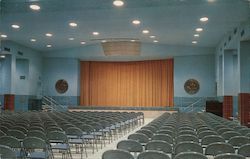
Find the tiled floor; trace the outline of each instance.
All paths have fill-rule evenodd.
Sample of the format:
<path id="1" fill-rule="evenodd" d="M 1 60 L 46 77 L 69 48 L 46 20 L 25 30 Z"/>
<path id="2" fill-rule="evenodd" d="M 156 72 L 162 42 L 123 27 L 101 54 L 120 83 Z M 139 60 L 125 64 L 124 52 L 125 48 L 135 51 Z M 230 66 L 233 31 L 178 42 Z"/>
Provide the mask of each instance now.
<path id="1" fill-rule="evenodd" d="M 99 145 L 98 152 L 92 153 L 92 148 L 90 147 L 87 148 L 88 155 L 87 159 L 101 159 L 103 152 L 107 151 L 105 150 L 116 149 L 116 146 L 118 142 L 122 140 L 127 139 L 128 136 L 138 130 L 143 126 L 147 124 L 153 120 L 155 118 L 145 118 L 145 120 L 144 125 L 142 125 L 138 127 L 132 131 L 123 136 L 109 144 L 107 143 L 105 147 L 101 149 L 100 150 L 100 145 L 98 144 Z M 73 149 L 72 151 L 72 155 L 73 159 L 81 159 L 81 158 L 80 154 L 75 153 Z M 61 154 L 57 154 L 59 155 L 55 155 L 55 159 L 60 159 L 62 158 Z M 83 158 L 86 159 L 85 153 L 84 155 L 83 153 Z"/>

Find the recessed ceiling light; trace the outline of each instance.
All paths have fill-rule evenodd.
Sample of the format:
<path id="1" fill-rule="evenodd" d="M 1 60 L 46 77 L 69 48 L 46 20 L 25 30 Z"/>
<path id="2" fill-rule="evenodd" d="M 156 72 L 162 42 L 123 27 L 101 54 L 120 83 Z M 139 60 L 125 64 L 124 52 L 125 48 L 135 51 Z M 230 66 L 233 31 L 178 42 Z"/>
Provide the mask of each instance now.
<path id="1" fill-rule="evenodd" d="M 94 32 L 91 34 L 95 35 L 99 35 L 99 32 Z"/>
<path id="2" fill-rule="evenodd" d="M 133 20 L 132 23 L 136 25 L 139 25 L 141 22 L 138 20 Z"/>
<path id="3" fill-rule="evenodd" d="M 8 36 L 4 34 L 1 34 L 2 39 L 3 38 L 7 38 Z"/>
<path id="4" fill-rule="evenodd" d="M 5 55 L 0 55 L 0 58 L 5 58 Z"/>
<path id="5" fill-rule="evenodd" d="M 83 45 L 87 43 L 85 41 L 81 41 L 82 46 Z"/>
<path id="6" fill-rule="evenodd" d="M 70 21 L 69 26 L 73 27 L 77 27 L 77 23 L 73 22 L 71 22 Z"/>
<path id="7" fill-rule="evenodd" d="M 16 24 L 12 24 L 11 27 L 15 29 L 19 29 L 20 27 L 20 26 Z"/>
<path id="8" fill-rule="evenodd" d="M 54 35 L 50 33 L 48 33 L 44 34 L 48 37 L 52 37 Z"/>
<path id="9" fill-rule="evenodd" d="M 203 28 L 196 28 L 196 31 L 199 32 L 203 31 Z"/>
<path id="10" fill-rule="evenodd" d="M 114 0 L 113 3 L 114 6 L 120 7 L 124 5 L 124 2 L 121 0 Z"/>
<path id="11" fill-rule="evenodd" d="M 217 0 L 206 0 L 209 2 L 215 2 Z"/>
<path id="12" fill-rule="evenodd" d="M 144 34 L 148 34 L 149 32 L 149 30 L 143 30 L 142 33 Z"/>
<path id="13" fill-rule="evenodd" d="M 194 37 L 199 37 L 201 35 L 197 34 L 194 34 Z"/>
<path id="14" fill-rule="evenodd" d="M 31 9 L 36 11 L 40 10 L 40 6 L 38 5 L 33 4 L 29 6 L 30 8 Z"/>
<path id="15" fill-rule="evenodd" d="M 197 41 L 192 41 L 193 44 L 197 44 Z"/>
<path id="16" fill-rule="evenodd" d="M 52 46 L 53 45 L 49 44 L 45 46 L 48 48 L 51 48 Z"/>
<path id="17" fill-rule="evenodd" d="M 31 42 L 36 42 L 36 39 L 30 39 Z"/>
<path id="18" fill-rule="evenodd" d="M 75 39 L 71 37 L 71 38 L 68 39 L 71 41 L 73 41 Z"/>
<path id="19" fill-rule="evenodd" d="M 208 17 L 204 17 L 200 18 L 201 23 L 202 22 L 204 22 L 208 21 Z"/>
<path id="20" fill-rule="evenodd" d="M 150 36 L 151 40 L 152 39 L 156 38 L 156 36 Z"/>
<path id="21" fill-rule="evenodd" d="M 160 42 L 157 40 L 152 41 L 155 43 L 156 43 Z"/>
<path id="22" fill-rule="evenodd" d="M 129 41 L 134 42 L 136 41 L 133 39 Z"/>
<path id="23" fill-rule="evenodd" d="M 104 43 L 108 42 L 105 40 L 100 41 L 103 43 Z"/>

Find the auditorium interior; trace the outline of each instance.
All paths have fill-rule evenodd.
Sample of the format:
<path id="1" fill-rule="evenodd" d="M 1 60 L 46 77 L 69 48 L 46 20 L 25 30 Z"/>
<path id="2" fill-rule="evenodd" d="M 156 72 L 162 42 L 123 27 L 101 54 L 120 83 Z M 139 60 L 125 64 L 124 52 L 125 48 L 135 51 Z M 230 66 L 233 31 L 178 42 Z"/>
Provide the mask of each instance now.
<path id="1" fill-rule="evenodd" d="M 0 159 L 245 159 L 250 159 L 250 0 L 0 0 Z"/>

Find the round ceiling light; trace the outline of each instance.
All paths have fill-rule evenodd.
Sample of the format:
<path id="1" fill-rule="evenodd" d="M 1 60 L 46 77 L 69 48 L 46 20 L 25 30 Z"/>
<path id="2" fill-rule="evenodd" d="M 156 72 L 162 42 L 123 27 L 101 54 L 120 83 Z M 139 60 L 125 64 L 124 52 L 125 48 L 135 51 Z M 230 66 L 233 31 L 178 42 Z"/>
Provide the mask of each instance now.
<path id="1" fill-rule="evenodd" d="M 96 36 L 99 35 L 99 32 L 93 32 L 92 34 Z"/>
<path id="2" fill-rule="evenodd" d="M 194 37 L 199 37 L 201 35 L 197 34 L 194 34 Z"/>
<path id="3" fill-rule="evenodd" d="M 85 41 L 81 41 L 82 46 L 83 45 L 87 43 Z"/>
<path id="4" fill-rule="evenodd" d="M 8 36 L 4 34 L 1 34 L 1 38 L 7 38 Z"/>
<path id="5" fill-rule="evenodd" d="M 199 32 L 203 31 L 203 28 L 196 28 L 196 31 Z"/>
<path id="6" fill-rule="evenodd" d="M 77 27 L 77 23 L 73 22 L 71 22 L 70 21 L 69 26 L 73 27 Z"/>
<path id="7" fill-rule="evenodd" d="M 197 41 L 192 41 L 193 44 L 197 44 Z"/>
<path id="8" fill-rule="evenodd" d="M 48 37 L 52 37 L 54 35 L 50 33 L 48 33 L 44 34 Z"/>
<path id="9" fill-rule="evenodd" d="M 33 4 L 29 6 L 30 8 L 31 9 L 36 11 L 40 10 L 40 6 L 38 5 Z"/>
<path id="10" fill-rule="evenodd" d="M 141 22 L 138 20 L 133 20 L 132 23 L 136 25 L 139 25 Z"/>
<path id="11" fill-rule="evenodd" d="M 30 39 L 31 42 L 36 42 L 36 39 Z"/>
<path id="12" fill-rule="evenodd" d="M 143 30 L 142 33 L 144 34 L 148 34 L 149 32 L 149 30 Z"/>
<path id="13" fill-rule="evenodd" d="M 114 6 L 121 7 L 125 4 L 124 3 L 122 0 L 114 0 L 113 3 Z"/>
<path id="14" fill-rule="evenodd" d="M 208 17 L 204 17 L 200 18 L 201 23 L 202 22 L 204 22 L 208 21 Z"/>
<path id="15" fill-rule="evenodd" d="M 20 27 L 20 26 L 16 24 L 12 24 L 11 27 L 15 29 L 19 29 Z"/>
<path id="16" fill-rule="evenodd" d="M 51 48 L 52 46 L 53 45 L 49 44 L 45 46 L 48 48 Z"/>

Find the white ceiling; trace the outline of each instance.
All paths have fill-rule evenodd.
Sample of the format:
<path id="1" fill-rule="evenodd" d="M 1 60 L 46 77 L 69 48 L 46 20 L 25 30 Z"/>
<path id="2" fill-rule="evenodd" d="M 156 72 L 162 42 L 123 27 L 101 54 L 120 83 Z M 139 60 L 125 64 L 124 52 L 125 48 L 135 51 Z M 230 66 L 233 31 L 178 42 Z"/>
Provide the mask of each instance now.
<path id="1" fill-rule="evenodd" d="M 7 39 L 42 52 L 80 47 L 80 41 L 86 41 L 86 45 L 102 42 L 94 39 L 124 38 L 133 39 L 138 39 L 144 43 L 153 43 L 153 40 L 148 37 L 151 35 L 155 35 L 160 44 L 191 46 L 193 40 L 199 41 L 196 45 L 200 47 L 216 47 L 226 34 L 242 23 L 250 19 L 250 9 L 248 0 L 155 0 L 124 0 L 125 4 L 122 8 L 113 7 L 112 0 L 0 0 L 1 6 L 0 29 L 0 33 L 8 35 Z M 41 11 L 32 11 L 28 6 L 33 3 L 41 5 Z M 194 38 L 195 30 L 198 26 L 204 28 L 199 38 Z M 142 23 L 138 26 L 131 24 L 132 19 L 140 19 Z M 79 25 L 73 29 L 67 24 L 72 21 L 76 22 Z M 199 19 L 204 16 L 208 17 L 209 21 L 205 23 L 200 22 Z M 17 24 L 22 27 L 17 30 L 11 28 L 11 24 Z M 147 29 L 151 32 L 147 35 L 142 34 L 142 29 Z M 44 35 L 48 32 L 53 33 L 53 37 L 48 38 Z M 92 31 L 97 31 L 101 34 L 96 37 L 92 35 Z M 46 48 L 46 44 L 51 44 L 53 48 Z M 30 38 L 35 38 L 37 42 L 31 42 Z M 74 36 L 75 40 L 71 41 L 67 39 Z"/>

